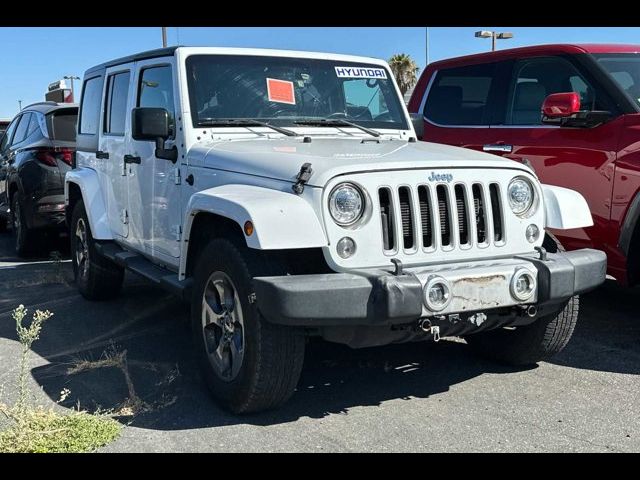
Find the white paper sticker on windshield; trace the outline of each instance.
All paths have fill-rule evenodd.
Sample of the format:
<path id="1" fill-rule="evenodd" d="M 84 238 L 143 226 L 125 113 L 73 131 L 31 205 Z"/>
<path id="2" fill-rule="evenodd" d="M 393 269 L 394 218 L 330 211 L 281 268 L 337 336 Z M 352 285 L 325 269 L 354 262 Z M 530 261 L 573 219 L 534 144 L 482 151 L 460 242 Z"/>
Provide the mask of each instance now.
<path id="1" fill-rule="evenodd" d="M 378 79 L 387 79 L 385 69 L 381 68 L 361 67 L 337 66 L 336 65 L 335 69 L 337 77 L 342 78 L 355 78 Z"/>

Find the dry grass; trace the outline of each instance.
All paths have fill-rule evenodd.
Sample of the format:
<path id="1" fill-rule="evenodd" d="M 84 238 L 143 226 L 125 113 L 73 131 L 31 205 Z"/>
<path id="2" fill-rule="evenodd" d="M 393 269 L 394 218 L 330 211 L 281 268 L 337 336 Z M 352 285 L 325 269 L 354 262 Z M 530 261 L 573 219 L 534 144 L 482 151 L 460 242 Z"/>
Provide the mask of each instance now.
<path id="1" fill-rule="evenodd" d="M 71 375 L 104 368 L 117 368 L 122 372 L 128 391 L 128 398 L 118 407 L 114 413 L 117 416 L 134 416 L 145 411 L 151 410 L 151 407 L 138 397 L 136 393 L 129 369 L 127 359 L 127 350 L 120 351 L 112 344 L 110 348 L 104 352 L 101 358 L 93 361 L 89 360 L 81 360 L 75 363 L 72 367 L 68 369 L 67 373 Z"/>
<path id="2" fill-rule="evenodd" d="M 49 453 L 92 452 L 98 448 L 108 444 L 117 438 L 123 426 L 118 422 L 100 413 L 92 414 L 82 411 L 74 411 L 63 415 L 51 409 L 41 407 L 29 408 L 20 411 L 0 404 L 0 410 L 12 423 L 11 427 L 0 432 L 0 453 Z"/>
<path id="3" fill-rule="evenodd" d="M 0 432 L 0 453 L 90 452 L 113 441 L 119 434 L 122 427 L 120 423 L 100 412 L 93 414 L 78 409 L 64 415 L 51 408 L 30 405 L 28 401 L 27 375 L 32 344 L 39 339 L 44 324 L 53 314 L 47 311 L 36 310 L 29 324 L 25 325 L 27 310 L 22 304 L 13 311 L 13 317 L 16 322 L 16 332 L 22 348 L 19 360 L 19 373 L 16 381 L 18 397 L 16 403 L 11 406 L 0 403 L 0 413 L 8 423 L 8 427 Z M 69 395 L 69 390 L 63 389 L 59 402 L 64 401 Z"/>

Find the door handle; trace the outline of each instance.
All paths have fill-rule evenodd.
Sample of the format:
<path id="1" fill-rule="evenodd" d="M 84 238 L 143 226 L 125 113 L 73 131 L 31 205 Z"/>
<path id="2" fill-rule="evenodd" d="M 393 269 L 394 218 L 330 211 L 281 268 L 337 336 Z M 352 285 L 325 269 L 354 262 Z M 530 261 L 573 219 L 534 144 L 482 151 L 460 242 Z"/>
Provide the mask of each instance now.
<path id="1" fill-rule="evenodd" d="M 513 145 L 501 144 L 487 144 L 483 145 L 483 152 L 487 152 L 511 153 L 513 149 Z"/>
<path id="2" fill-rule="evenodd" d="M 96 150 L 96 158 L 99 159 L 109 159 L 109 153 L 107 152 L 98 150 L 97 152 Z"/>
<path id="3" fill-rule="evenodd" d="M 124 163 L 127 164 L 141 164 L 141 157 L 137 156 L 130 155 L 126 154 L 128 155 L 124 155 Z"/>

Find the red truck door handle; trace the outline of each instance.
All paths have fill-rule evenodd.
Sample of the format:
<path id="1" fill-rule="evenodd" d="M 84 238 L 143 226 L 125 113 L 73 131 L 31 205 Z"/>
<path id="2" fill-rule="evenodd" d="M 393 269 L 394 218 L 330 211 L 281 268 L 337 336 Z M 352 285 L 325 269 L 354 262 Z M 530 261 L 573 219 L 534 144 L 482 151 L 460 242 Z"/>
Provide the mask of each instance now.
<path id="1" fill-rule="evenodd" d="M 501 144 L 487 144 L 483 145 L 483 152 L 507 153 L 511 153 L 513 149 L 513 145 Z"/>

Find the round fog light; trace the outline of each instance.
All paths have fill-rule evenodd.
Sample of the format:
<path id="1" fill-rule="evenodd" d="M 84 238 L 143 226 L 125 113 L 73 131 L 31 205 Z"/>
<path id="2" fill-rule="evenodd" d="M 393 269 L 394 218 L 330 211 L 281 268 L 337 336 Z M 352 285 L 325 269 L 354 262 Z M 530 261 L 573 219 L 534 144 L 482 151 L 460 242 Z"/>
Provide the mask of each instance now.
<path id="1" fill-rule="evenodd" d="M 447 307 L 451 299 L 451 291 L 448 283 L 443 277 L 434 276 L 428 280 L 423 290 L 424 302 L 426 307 L 430 310 L 436 312 L 440 311 Z"/>
<path id="2" fill-rule="evenodd" d="M 529 243 L 533 243 L 537 241 L 539 237 L 539 228 L 534 224 L 530 224 L 526 229 L 525 235 Z"/>
<path id="3" fill-rule="evenodd" d="M 511 293 L 514 298 L 520 301 L 525 301 L 531 297 L 536 287 L 536 281 L 534 276 L 526 269 L 520 269 L 515 272 L 511 282 Z"/>
<path id="4" fill-rule="evenodd" d="M 345 259 L 349 258 L 355 254 L 356 250 L 356 244 L 354 240 L 349 237 L 344 237 L 337 242 L 336 249 L 338 254 L 341 258 Z"/>

